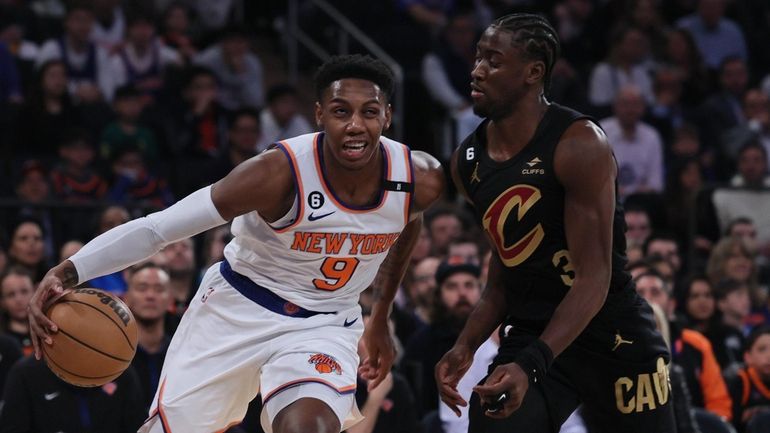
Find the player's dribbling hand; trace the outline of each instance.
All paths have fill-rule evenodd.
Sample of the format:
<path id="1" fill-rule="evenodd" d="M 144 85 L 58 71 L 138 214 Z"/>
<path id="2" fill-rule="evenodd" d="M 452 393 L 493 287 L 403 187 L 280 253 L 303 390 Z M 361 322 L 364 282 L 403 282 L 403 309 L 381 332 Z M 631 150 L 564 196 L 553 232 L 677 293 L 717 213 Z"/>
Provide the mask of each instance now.
<path id="1" fill-rule="evenodd" d="M 383 320 L 379 320 L 372 316 L 370 320 L 367 322 L 363 337 L 366 349 L 368 355 L 359 368 L 359 374 L 364 378 L 368 380 L 368 390 L 371 391 L 379 385 L 386 377 L 390 373 L 395 357 L 395 351 L 392 338 L 388 327 L 387 318 Z"/>
<path id="2" fill-rule="evenodd" d="M 30 336 L 33 344 L 35 357 L 37 360 L 41 359 L 43 342 L 48 345 L 52 345 L 52 341 L 51 334 L 58 331 L 57 325 L 50 320 L 44 313 L 44 306 L 54 301 L 66 293 L 63 287 L 62 281 L 52 271 L 48 272 L 39 284 L 28 305 L 28 318 L 30 325 Z"/>
<path id="3" fill-rule="evenodd" d="M 458 406 L 466 407 L 467 403 L 462 397 L 457 390 L 457 384 L 470 367 L 473 361 L 473 353 L 467 348 L 463 346 L 454 346 L 450 351 L 445 354 L 436 366 L 435 371 L 435 379 L 438 386 L 441 400 L 459 417 L 462 415 Z"/>
<path id="4" fill-rule="evenodd" d="M 486 415 L 492 418 L 506 418 L 519 408 L 528 389 L 529 383 L 529 378 L 517 363 L 508 363 L 496 367 L 492 374 L 488 376 L 483 385 L 478 385 L 473 388 L 473 391 L 479 394 L 482 406 L 494 405 L 496 399 L 504 392 L 508 393 L 508 398 L 503 403 L 501 408 L 493 411 L 489 410 L 485 411 Z"/>

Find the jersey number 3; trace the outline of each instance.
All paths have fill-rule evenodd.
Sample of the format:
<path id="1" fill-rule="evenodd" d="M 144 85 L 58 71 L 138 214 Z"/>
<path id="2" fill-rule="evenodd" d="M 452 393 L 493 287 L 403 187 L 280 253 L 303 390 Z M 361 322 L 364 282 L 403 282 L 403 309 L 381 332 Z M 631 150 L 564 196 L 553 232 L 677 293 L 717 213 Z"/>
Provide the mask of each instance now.
<path id="1" fill-rule="evenodd" d="M 321 265 L 320 270 L 325 279 L 318 278 L 314 279 L 313 283 L 317 289 L 331 291 L 341 288 L 347 284 L 350 280 L 359 263 L 359 259 L 354 257 L 341 258 L 335 257 L 327 257 Z"/>

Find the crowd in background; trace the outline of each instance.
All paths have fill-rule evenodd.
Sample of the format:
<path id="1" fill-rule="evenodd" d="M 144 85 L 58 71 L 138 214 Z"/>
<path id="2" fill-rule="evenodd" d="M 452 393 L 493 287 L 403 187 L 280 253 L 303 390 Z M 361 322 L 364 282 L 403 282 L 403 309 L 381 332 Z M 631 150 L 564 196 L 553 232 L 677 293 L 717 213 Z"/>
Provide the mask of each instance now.
<path id="1" fill-rule="evenodd" d="M 123 296 L 140 324 L 139 350 L 130 371 L 102 388 L 80 389 L 66 385 L 32 357 L 25 307 L 39 280 L 51 266 L 75 253 L 89 239 L 115 226 L 167 206 L 191 192 L 218 179 L 277 140 L 314 131 L 311 108 L 316 96 L 274 77 L 286 77 L 286 2 L 221 0 L 0 0 L 0 391 L 0 432 L 65 431 L 135 431 L 146 415 L 157 383 L 166 347 L 206 268 L 220 260 L 231 235 L 227 225 L 169 246 L 146 263 L 85 283 Z M 770 4 L 763 0 L 401 0 L 379 1 L 335 0 L 331 2 L 399 62 L 405 72 L 404 129 L 404 143 L 447 160 L 451 150 L 480 122 L 470 107 L 470 72 L 474 65 L 476 39 L 493 18 L 517 10 L 547 15 L 561 38 L 562 51 L 549 84 L 549 99 L 593 115 L 606 133 L 618 163 L 618 191 L 626 212 L 628 258 L 639 293 L 657 309 L 659 325 L 672 349 L 672 389 L 679 432 L 770 431 L 770 339 L 770 52 L 763 47 L 770 38 Z M 451 191 L 441 205 L 430 211 L 393 310 L 393 335 L 399 349 L 396 369 L 383 385 L 369 393 L 359 385 L 356 399 L 369 421 L 348 430 L 353 433 L 466 432 L 467 412 L 457 419 L 438 399 L 432 367 L 453 344 L 482 291 L 490 250 L 470 208 Z M 299 1 L 300 25 L 319 44 L 333 50 L 340 30 L 319 14 L 312 1 Z M 458 387 L 467 398 L 497 350 L 494 334 L 478 351 L 472 369 Z M 236 432 L 259 432 L 259 399 Z M 577 411 L 562 431 L 591 432 L 591 423 Z M 301 50 L 300 66 L 307 76 L 320 63 Z M 365 315 L 373 302 L 366 291 L 361 300 Z"/>

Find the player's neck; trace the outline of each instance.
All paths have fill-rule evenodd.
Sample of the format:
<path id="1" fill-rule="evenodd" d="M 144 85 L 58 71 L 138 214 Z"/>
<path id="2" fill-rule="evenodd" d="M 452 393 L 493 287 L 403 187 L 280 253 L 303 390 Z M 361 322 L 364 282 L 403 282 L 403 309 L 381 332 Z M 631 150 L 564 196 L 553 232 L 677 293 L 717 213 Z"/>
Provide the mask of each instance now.
<path id="1" fill-rule="evenodd" d="M 546 97 L 542 96 L 522 98 L 509 115 L 503 118 L 490 121 L 488 129 L 488 150 L 492 159 L 509 159 L 528 144 L 533 137 L 541 120 L 549 105 Z"/>

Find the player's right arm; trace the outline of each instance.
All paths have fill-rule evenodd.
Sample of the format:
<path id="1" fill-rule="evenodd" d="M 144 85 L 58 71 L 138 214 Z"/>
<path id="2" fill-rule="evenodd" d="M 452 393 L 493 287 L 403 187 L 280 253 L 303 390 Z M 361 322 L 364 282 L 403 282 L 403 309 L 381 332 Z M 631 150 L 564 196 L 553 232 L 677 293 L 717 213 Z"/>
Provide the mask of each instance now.
<path id="1" fill-rule="evenodd" d="M 460 417 L 458 406 L 466 406 L 467 402 L 461 397 L 456 388 L 459 381 L 471 365 L 475 353 L 478 348 L 491 334 L 504 319 L 506 314 L 506 303 L 504 291 L 504 266 L 497 255 L 493 253 L 490 261 L 488 273 L 488 280 L 479 302 L 467 321 L 453 348 L 442 357 L 435 369 L 436 382 L 439 388 L 441 400 Z M 460 178 L 457 166 L 457 150 L 452 157 L 450 169 L 453 180 L 458 190 L 468 199 L 467 195 Z"/>
<path id="2" fill-rule="evenodd" d="M 28 306 L 31 338 L 34 346 L 36 358 L 40 358 L 40 339 L 51 345 L 50 333 L 58 331 L 56 325 L 45 316 L 42 307 L 67 289 L 94 278 L 124 269 L 153 255 L 169 244 L 192 236 L 225 223 L 235 217 L 255 210 L 268 221 L 276 220 L 291 208 L 293 201 L 294 184 L 288 160 L 280 150 L 270 150 L 241 164 L 225 177 L 213 185 L 200 189 L 164 210 L 131 221 L 107 231 L 86 244 L 79 252 L 50 270 L 40 283 Z"/>

